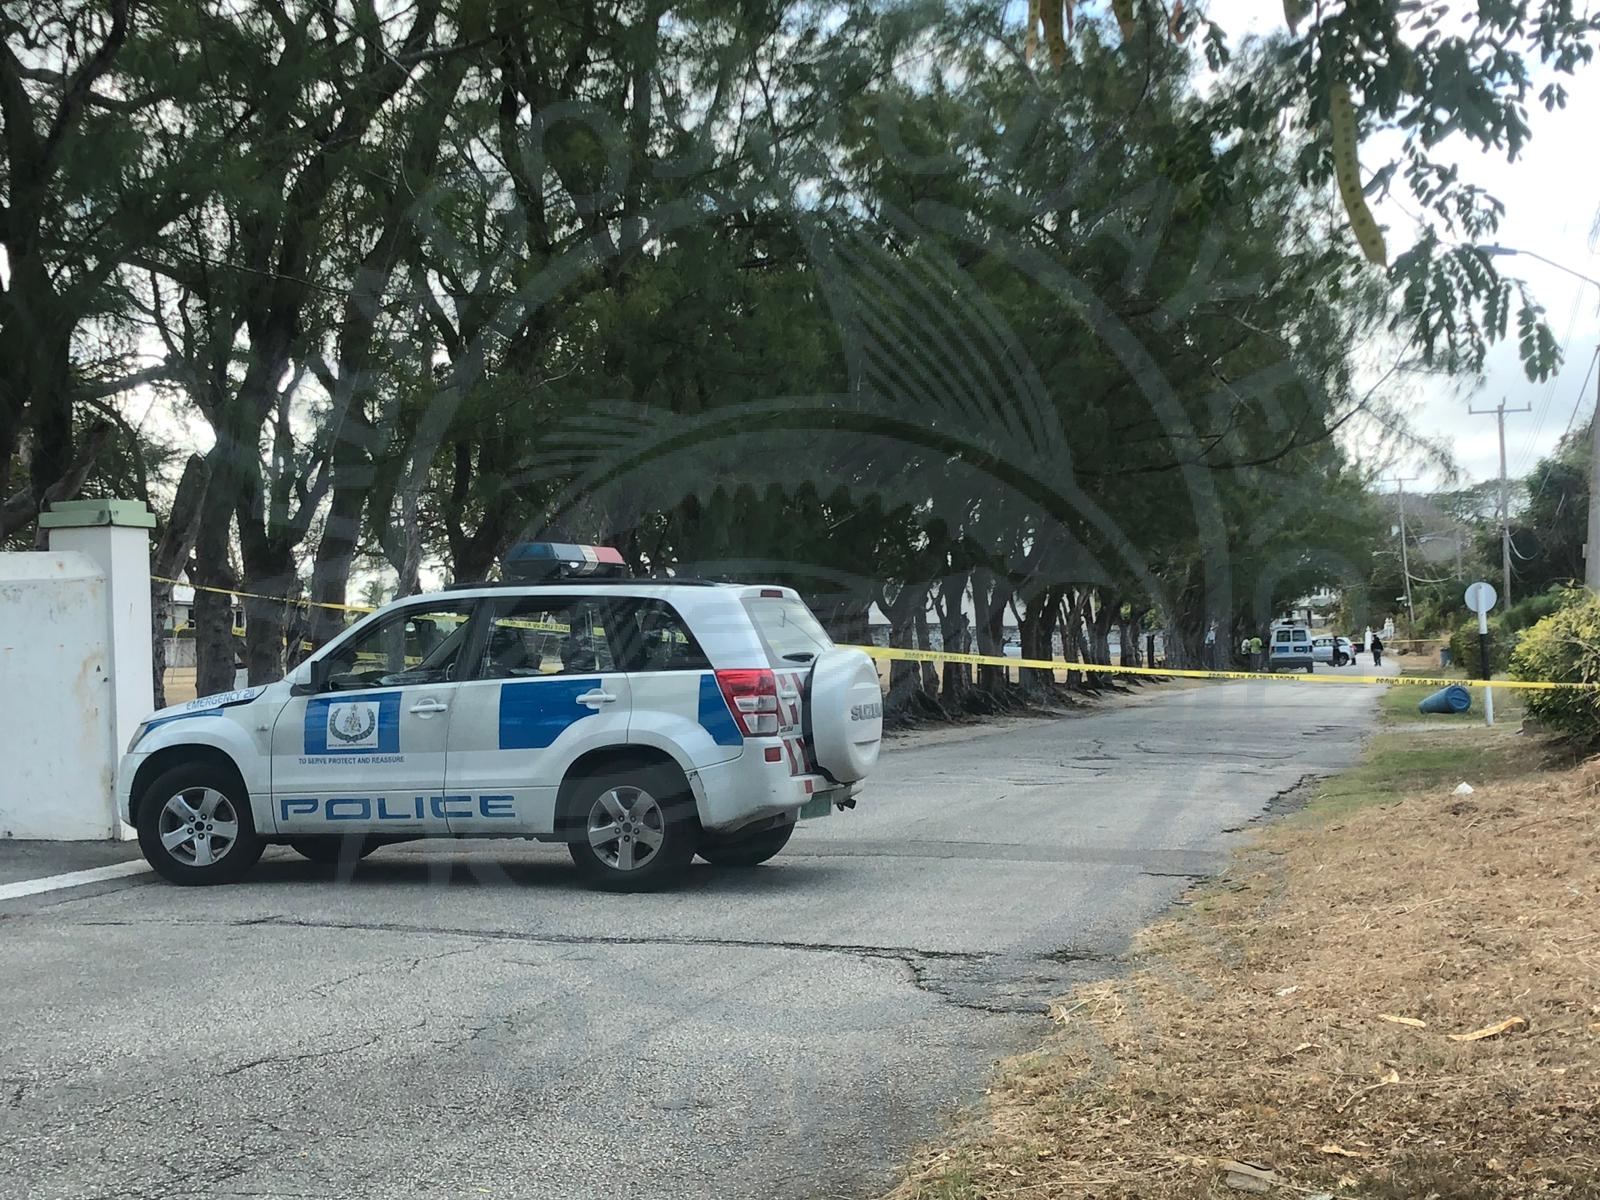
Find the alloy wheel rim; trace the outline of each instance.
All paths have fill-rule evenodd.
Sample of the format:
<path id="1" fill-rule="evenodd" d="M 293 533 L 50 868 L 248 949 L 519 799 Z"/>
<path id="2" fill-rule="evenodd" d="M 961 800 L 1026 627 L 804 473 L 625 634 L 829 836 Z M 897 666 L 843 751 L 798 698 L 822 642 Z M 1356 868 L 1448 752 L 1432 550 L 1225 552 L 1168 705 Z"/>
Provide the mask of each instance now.
<path id="1" fill-rule="evenodd" d="M 158 836 L 168 855 L 182 865 L 199 868 L 215 865 L 231 851 L 239 836 L 239 814 L 230 800 L 214 788 L 188 788 L 172 796 L 163 807 L 158 824 Z"/>
<path id="2" fill-rule="evenodd" d="M 665 817 L 661 805 L 650 793 L 638 787 L 620 786 L 608 790 L 596 799 L 590 810 L 587 827 L 588 842 L 596 857 L 611 869 L 626 872 L 641 869 L 654 860 L 666 838 Z"/>

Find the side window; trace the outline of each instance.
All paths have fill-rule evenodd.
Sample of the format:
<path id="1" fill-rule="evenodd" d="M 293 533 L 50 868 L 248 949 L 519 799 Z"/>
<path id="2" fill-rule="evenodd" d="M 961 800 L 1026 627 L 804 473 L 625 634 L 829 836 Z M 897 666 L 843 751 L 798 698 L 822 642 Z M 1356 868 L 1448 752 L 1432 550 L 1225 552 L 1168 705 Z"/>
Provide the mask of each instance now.
<path id="1" fill-rule="evenodd" d="M 477 671 L 477 678 L 496 679 L 617 671 L 613 649 L 617 622 L 609 620 L 608 603 L 602 598 L 540 597 L 503 601 L 494 608 L 481 662 Z"/>
<path id="2" fill-rule="evenodd" d="M 632 672 L 695 671 L 710 670 L 709 660 L 679 614 L 666 602 L 658 600 L 638 600 L 617 606 L 627 610 L 618 613 L 619 636 L 615 644 L 620 651 L 625 670 Z"/>
<path id="3" fill-rule="evenodd" d="M 418 606 L 395 613 L 338 648 L 329 657 L 329 687 L 339 690 L 441 683 L 458 678 L 457 661 L 467 637 L 467 627 L 475 602 L 469 600 L 426 606 Z"/>

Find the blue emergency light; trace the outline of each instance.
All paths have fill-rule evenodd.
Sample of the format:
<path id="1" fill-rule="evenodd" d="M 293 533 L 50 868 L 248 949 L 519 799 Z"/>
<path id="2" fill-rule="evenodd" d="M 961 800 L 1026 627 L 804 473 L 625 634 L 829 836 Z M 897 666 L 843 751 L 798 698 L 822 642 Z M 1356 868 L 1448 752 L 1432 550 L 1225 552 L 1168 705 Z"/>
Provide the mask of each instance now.
<path id="1" fill-rule="evenodd" d="M 624 559 L 617 549 L 610 547 L 554 543 L 530 542 L 516 545 L 508 550 L 501 560 L 502 577 L 507 580 L 530 582 L 573 577 L 608 578 L 627 577 L 628 571 Z"/>

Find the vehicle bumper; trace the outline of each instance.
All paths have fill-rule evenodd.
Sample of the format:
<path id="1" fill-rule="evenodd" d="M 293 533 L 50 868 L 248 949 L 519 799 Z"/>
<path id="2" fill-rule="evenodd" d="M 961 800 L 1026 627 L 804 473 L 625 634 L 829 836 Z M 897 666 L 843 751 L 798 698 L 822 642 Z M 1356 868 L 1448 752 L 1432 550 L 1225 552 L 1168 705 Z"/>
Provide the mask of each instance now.
<path id="1" fill-rule="evenodd" d="M 767 763 L 761 759 L 760 743 L 751 740 L 740 757 L 699 769 L 689 775 L 702 828 L 726 833 L 775 816 L 799 816 L 801 809 L 824 800 L 833 805 L 852 796 L 859 785 L 840 785 L 820 774 L 790 774 L 786 763 Z"/>
<path id="2" fill-rule="evenodd" d="M 116 809 L 120 820 L 130 825 L 135 823 L 131 805 L 131 795 L 133 783 L 140 767 L 148 755 L 142 752 L 133 752 L 122 755 L 116 771 L 115 795 Z"/>

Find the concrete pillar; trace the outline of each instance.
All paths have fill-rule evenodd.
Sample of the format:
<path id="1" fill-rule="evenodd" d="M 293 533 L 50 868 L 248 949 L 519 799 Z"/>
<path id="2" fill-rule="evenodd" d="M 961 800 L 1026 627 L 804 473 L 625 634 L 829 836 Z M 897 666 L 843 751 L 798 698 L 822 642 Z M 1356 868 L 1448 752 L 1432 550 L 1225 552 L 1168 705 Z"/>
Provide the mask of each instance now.
<path id="1" fill-rule="evenodd" d="M 105 576 L 106 617 L 110 655 L 110 677 L 115 751 L 119 757 L 137 727 L 154 709 L 150 560 L 150 531 L 155 527 L 155 517 L 142 502 L 119 500 L 81 500 L 56 503 L 39 518 L 40 527 L 48 531 L 50 550 L 79 552 L 92 561 Z M 131 835 L 131 828 L 123 826 L 124 835 Z"/>

